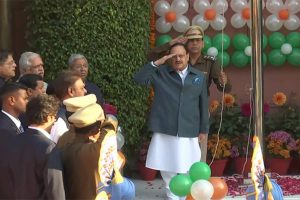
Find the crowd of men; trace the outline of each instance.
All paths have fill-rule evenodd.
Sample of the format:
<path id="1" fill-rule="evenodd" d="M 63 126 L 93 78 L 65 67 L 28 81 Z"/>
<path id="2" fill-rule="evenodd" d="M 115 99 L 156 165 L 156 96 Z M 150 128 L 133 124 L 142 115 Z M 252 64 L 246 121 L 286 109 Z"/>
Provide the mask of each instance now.
<path id="1" fill-rule="evenodd" d="M 124 161 L 120 156 L 117 149 L 116 131 L 118 124 L 117 119 L 105 114 L 102 108 L 104 100 L 101 90 L 97 85 L 87 80 L 89 66 L 86 58 L 80 54 L 72 54 L 69 59 L 69 69 L 58 73 L 57 77 L 47 84 L 44 80 L 45 71 L 43 60 L 39 54 L 31 52 L 26 52 L 21 55 L 18 68 L 10 51 L 0 50 L 0 100 L 1 104 L 0 119 L 0 199 L 115 199 L 134 199 L 135 193 L 135 188 L 132 182 L 121 175 L 120 171 Z M 15 77 L 17 69 L 19 70 L 19 78 Z"/>

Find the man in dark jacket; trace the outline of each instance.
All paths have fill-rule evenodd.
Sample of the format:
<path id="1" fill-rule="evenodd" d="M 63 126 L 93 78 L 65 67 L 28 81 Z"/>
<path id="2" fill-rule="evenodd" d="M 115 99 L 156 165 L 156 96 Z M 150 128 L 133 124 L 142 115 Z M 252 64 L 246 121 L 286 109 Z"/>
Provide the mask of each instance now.
<path id="1" fill-rule="evenodd" d="M 2 109 L 0 112 L 0 199 L 11 199 L 14 197 L 13 192 L 13 183 L 11 177 L 8 161 L 13 157 L 13 151 L 15 147 L 14 143 L 17 135 L 24 131 L 23 130 L 19 117 L 21 113 L 25 112 L 26 106 L 28 99 L 26 91 L 27 88 L 20 84 L 16 83 L 6 83 L 0 90 L 0 100 L 2 103 Z"/>
<path id="2" fill-rule="evenodd" d="M 14 193 L 16 199 L 46 199 L 53 200 L 55 199 L 60 200 L 65 198 L 62 174 L 62 166 L 59 152 L 54 148 L 55 144 L 50 137 L 49 132 L 56 119 L 56 115 L 59 108 L 59 102 L 54 97 L 46 95 L 40 95 L 31 99 L 28 104 L 26 114 L 29 124 L 30 124 L 27 130 L 23 133 L 16 137 L 15 150 L 14 156 L 11 159 L 10 165 L 14 184 Z"/>
<path id="3" fill-rule="evenodd" d="M 203 73 L 189 66 L 188 62 L 189 58 L 189 54 L 185 45 L 181 43 L 177 43 L 170 47 L 170 54 L 163 57 L 153 62 L 146 64 L 134 77 L 137 83 L 143 85 L 152 85 L 154 89 L 154 98 L 151 110 L 149 125 L 150 129 L 154 133 L 148 150 L 146 166 L 153 169 L 160 170 L 161 174 L 166 186 L 168 199 L 179 199 L 171 193 L 169 189 L 169 183 L 172 177 L 179 173 L 187 173 L 191 165 L 200 159 L 201 155 L 198 141 L 202 140 L 208 132 L 209 125 L 208 118 L 208 101 L 206 79 Z M 167 60 L 169 60 L 170 65 L 164 65 Z"/>

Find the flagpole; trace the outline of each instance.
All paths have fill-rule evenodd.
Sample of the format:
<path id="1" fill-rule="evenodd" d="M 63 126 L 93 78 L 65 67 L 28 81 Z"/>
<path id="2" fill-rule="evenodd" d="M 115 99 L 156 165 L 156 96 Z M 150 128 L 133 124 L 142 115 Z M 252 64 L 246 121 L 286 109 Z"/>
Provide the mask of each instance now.
<path id="1" fill-rule="evenodd" d="M 264 152 L 263 143 L 264 139 L 263 134 L 263 83 L 262 57 L 263 54 L 262 49 L 262 0 L 251 0 L 251 22 L 252 54 L 252 61 L 251 59 L 252 67 L 251 66 L 252 74 L 252 86 L 253 90 L 251 91 L 253 96 L 254 103 L 253 107 L 254 107 L 253 119 L 254 125 L 254 132 L 259 138 L 261 144 L 262 152 Z"/>

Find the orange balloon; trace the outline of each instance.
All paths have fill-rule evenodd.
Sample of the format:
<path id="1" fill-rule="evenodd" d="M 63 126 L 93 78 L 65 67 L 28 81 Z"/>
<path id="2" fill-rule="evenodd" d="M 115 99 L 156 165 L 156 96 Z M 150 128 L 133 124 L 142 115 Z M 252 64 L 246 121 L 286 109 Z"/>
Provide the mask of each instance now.
<path id="1" fill-rule="evenodd" d="M 186 200 L 195 200 L 192 196 L 191 194 L 190 194 L 186 196 Z"/>
<path id="2" fill-rule="evenodd" d="M 278 12 L 278 16 L 280 20 L 287 20 L 289 17 L 289 13 L 288 9 L 282 9 Z"/>
<path id="3" fill-rule="evenodd" d="M 172 11 L 168 11 L 165 15 L 165 20 L 170 23 L 171 23 L 175 22 L 176 18 L 176 12 Z"/>
<path id="4" fill-rule="evenodd" d="M 214 191 L 213 195 L 211 199 L 213 200 L 217 200 L 222 199 L 227 195 L 228 191 L 228 187 L 224 179 L 215 177 L 211 177 L 209 180 L 209 182 L 213 185 Z"/>
<path id="5" fill-rule="evenodd" d="M 216 15 L 216 13 L 215 9 L 212 8 L 205 10 L 204 16 L 206 18 L 204 19 L 211 20 L 215 19 Z"/>
<path id="6" fill-rule="evenodd" d="M 242 15 L 243 19 L 248 20 L 250 19 L 250 8 L 248 7 L 244 8 L 242 11 Z"/>

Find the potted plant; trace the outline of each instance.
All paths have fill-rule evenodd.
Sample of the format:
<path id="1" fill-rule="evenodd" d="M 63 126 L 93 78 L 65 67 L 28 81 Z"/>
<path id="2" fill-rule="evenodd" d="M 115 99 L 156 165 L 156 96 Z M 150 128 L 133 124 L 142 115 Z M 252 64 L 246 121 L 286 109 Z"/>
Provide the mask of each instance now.
<path id="1" fill-rule="evenodd" d="M 278 130 L 284 131 L 290 134 L 295 140 L 300 139 L 300 110 L 298 106 L 297 108 L 297 103 L 296 94 L 292 92 L 287 98 L 286 93 L 280 92 L 276 92 L 272 98 L 272 104 L 273 112 L 265 118 L 265 128 L 266 132 L 274 132 Z M 299 173 L 299 167 L 297 166 L 300 161 L 299 157 L 300 154 L 295 151 L 291 150 L 290 155 L 292 158 L 289 171 L 292 173 Z"/>
<path id="2" fill-rule="evenodd" d="M 147 157 L 148 149 L 150 142 L 150 140 L 145 140 L 147 141 L 143 142 L 139 151 L 138 160 L 138 170 L 140 175 L 143 180 L 150 181 L 155 179 L 157 174 L 157 170 L 151 169 L 146 167 L 146 161 Z"/>
<path id="3" fill-rule="evenodd" d="M 217 134 L 211 134 L 213 135 L 209 135 L 208 139 L 207 148 L 207 162 L 210 166 L 212 174 L 212 176 L 222 176 L 227 163 L 231 153 L 230 151 L 231 149 L 231 144 L 229 139 L 223 136 L 221 136 L 218 138 Z"/>
<path id="4" fill-rule="evenodd" d="M 266 145 L 266 154 L 267 152 L 266 164 L 267 168 L 271 169 L 271 171 L 275 172 L 282 175 L 283 174 L 287 174 L 288 169 L 291 162 L 291 159 L 290 152 L 296 150 L 296 142 L 290 133 L 289 133 L 285 131 L 278 130 L 278 131 L 271 132 L 265 139 Z"/>
<path id="5" fill-rule="evenodd" d="M 252 134 L 250 137 L 246 133 L 242 133 L 239 137 L 235 137 L 231 138 L 231 142 L 232 146 L 231 151 L 231 157 L 233 162 L 233 166 L 236 173 L 239 174 L 246 175 L 250 172 L 251 168 L 251 158 L 253 150 Z M 247 141 L 250 140 L 249 142 Z"/>

